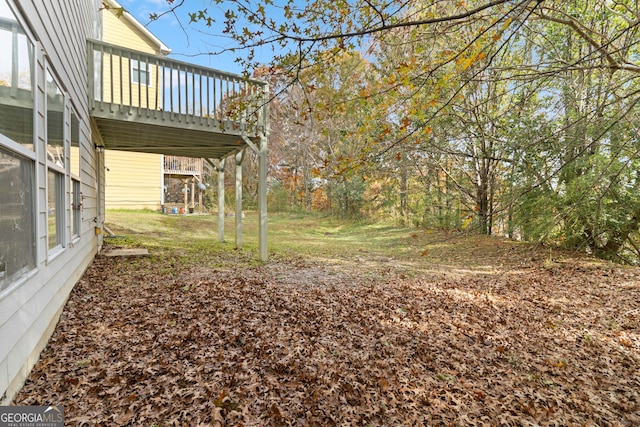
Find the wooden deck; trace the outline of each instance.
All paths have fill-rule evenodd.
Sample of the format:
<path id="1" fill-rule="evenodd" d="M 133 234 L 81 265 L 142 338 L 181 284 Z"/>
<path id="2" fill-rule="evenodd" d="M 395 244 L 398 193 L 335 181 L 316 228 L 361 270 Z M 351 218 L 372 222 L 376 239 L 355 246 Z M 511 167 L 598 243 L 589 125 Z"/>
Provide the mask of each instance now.
<path id="1" fill-rule="evenodd" d="M 268 90 L 265 83 L 240 76 L 136 51 L 98 41 L 89 40 L 89 81 L 90 111 L 100 131 L 106 149 L 219 159 L 246 148 L 247 140 L 256 142 L 267 130 L 268 108 Z"/>
<path id="2" fill-rule="evenodd" d="M 99 41 L 88 40 L 88 88 L 90 113 L 100 133 L 105 149 L 141 152 L 206 159 L 214 166 L 213 158 L 217 160 L 218 188 L 219 241 L 224 241 L 224 160 L 235 153 L 236 169 L 236 249 L 242 248 L 242 151 L 248 147 L 257 155 L 258 164 L 259 260 L 267 261 L 267 138 L 269 131 L 269 89 L 266 83 L 241 76 L 124 48 Z"/>

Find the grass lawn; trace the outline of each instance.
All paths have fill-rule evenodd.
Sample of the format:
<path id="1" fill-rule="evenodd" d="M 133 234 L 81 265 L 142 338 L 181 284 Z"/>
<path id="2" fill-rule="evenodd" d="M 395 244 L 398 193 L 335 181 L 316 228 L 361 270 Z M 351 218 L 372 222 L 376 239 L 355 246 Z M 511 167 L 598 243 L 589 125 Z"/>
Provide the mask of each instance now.
<path id="1" fill-rule="evenodd" d="M 419 270 L 425 268 L 448 267 L 456 269 L 475 268 L 495 269 L 516 264 L 543 257 L 549 260 L 565 258 L 564 254 L 553 254 L 528 245 L 500 239 L 403 227 L 388 223 L 371 221 L 354 222 L 316 214 L 298 213 L 269 213 L 268 229 L 269 255 L 277 257 L 291 257 L 302 256 L 314 260 L 344 264 L 379 262 L 382 267 L 387 262 Z M 113 210 L 107 212 L 107 224 L 117 237 L 105 241 L 118 243 L 118 237 L 126 235 L 128 245 L 148 247 L 159 253 L 177 250 L 187 252 L 196 260 L 201 253 L 206 258 L 209 254 L 223 252 L 227 254 L 235 248 L 235 218 L 225 218 L 225 243 L 218 242 L 217 215 L 163 215 L 149 211 L 123 211 Z M 243 220 L 243 259 L 257 258 L 258 234 L 257 212 L 249 212 Z M 520 255 L 516 258 L 510 257 L 514 252 Z"/>
<path id="2" fill-rule="evenodd" d="M 234 250 L 234 219 L 228 218 L 225 243 L 218 243 L 216 217 L 200 215 L 178 216 L 144 212 L 109 211 L 107 225 L 118 237 L 106 239 L 109 246 L 148 247 L 149 258 L 111 258 L 99 256 L 73 291 L 53 337 L 14 403 L 24 405 L 63 404 L 69 425 L 357 426 L 502 425 L 622 426 L 640 425 L 640 268 L 625 268 L 570 254 L 489 237 L 411 229 L 380 223 L 342 221 L 315 215 L 271 214 L 269 220 L 269 262 L 258 263 L 256 215 L 245 217 L 244 250 Z"/>
<path id="3" fill-rule="evenodd" d="M 358 222 L 344 221 L 320 215 L 287 213 L 271 213 L 268 217 L 269 249 L 271 253 L 284 254 L 301 254 L 319 256 L 344 256 L 354 250 L 358 250 L 393 253 L 414 229 L 410 229 L 372 222 Z M 209 249 L 215 251 L 233 249 L 235 245 L 235 218 L 228 216 L 225 220 L 225 244 L 218 243 L 217 215 L 163 215 L 149 211 L 122 211 L 115 210 L 107 212 L 107 225 L 117 234 L 125 232 L 143 245 L 178 247 L 197 238 L 198 244 L 207 245 Z M 257 212 L 248 212 L 243 220 L 243 247 L 247 250 L 256 252 L 257 248 L 258 235 Z"/>

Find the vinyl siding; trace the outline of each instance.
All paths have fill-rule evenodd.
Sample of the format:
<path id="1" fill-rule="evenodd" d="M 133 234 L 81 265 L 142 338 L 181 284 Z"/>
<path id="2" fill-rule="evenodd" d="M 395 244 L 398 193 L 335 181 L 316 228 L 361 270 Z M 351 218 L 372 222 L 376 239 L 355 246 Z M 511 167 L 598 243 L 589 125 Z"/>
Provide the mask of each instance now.
<path id="1" fill-rule="evenodd" d="M 111 10 L 104 10 L 102 14 L 103 32 L 102 41 L 147 53 L 157 53 L 157 49 L 152 41 L 147 38 L 146 36 L 123 17 L 117 17 L 115 11 Z"/>
<path id="2" fill-rule="evenodd" d="M 98 25 L 100 1 L 88 0 L 79 1 L 57 0 L 16 0 L 19 12 L 36 41 L 35 84 L 34 92 L 36 157 L 35 163 L 37 248 L 36 269 L 0 293 L 0 396 L 0 404 L 6 404 L 19 389 L 51 334 L 72 288 L 93 259 L 100 243 L 94 232 L 94 226 L 100 226 L 99 197 L 96 178 L 99 172 L 96 165 L 97 158 L 88 110 L 86 54 L 86 39 L 100 37 L 94 32 Z M 79 172 L 84 206 L 79 238 L 72 242 L 67 226 L 64 247 L 53 256 L 48 251 L 46 239 L 47 215 L 46 114 L 44 97 L 45 75 L 47 64 L 55 75 L 67 98 L 67 110 L 72 104 L 80 122 L 80 141 L 81 147 Z M 69 191 L 69 182 L 65 179 L 67 195 Z"/>
<path id="3" fill-rule="evenodd" d="M 161 184 L 162 171 L 161 166 L 161 156 L 156 154 L 139 153 L 110 150 L 105 150 L 105 156 L 106 176 L 105 197 L 107 209 L 117 208 L 128 209 L 151 209 L 156 210 L 160 208 L 162 191 Z"/>
<path id="4" fill-rule="evenodd" d="M 151 107 L 156 106 L 161 107 L 161 94 L 156 93 L 157 83 L 157 71 L 155 65 L 147 64 L 149 84 L 132 83 L 131 87 L 127 84 L 132 80 L 132 61 L 126 58 L 111 61 L 111 57 L 105 55 L 103 59 L 103 86 L 104 90 L 103 99 L 108 101 L 127 105 Z M 130 22 L 124 16 L 117 17 L 114 10 L 105 9 L 102 13 L 103 19 L 103 41 L 120 46 L 150 54 L 159 54 L 158 47 Z M 113 93 L 107 92 L 107 88 L 111 88 L 111 81 L 113 77 Z M 125 85 L 119 85 L 122 80 Z M 138 74 L 137 78 L 142 77 Z"/>

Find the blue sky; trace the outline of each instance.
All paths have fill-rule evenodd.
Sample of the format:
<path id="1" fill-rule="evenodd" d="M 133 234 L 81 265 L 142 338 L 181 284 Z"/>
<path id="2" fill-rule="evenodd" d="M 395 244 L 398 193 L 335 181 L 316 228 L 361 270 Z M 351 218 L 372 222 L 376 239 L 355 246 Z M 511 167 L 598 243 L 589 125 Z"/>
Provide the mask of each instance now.
<path id="1" fill-rule="evenodd" d="M 224 13 L 222 8 L 209 0 L 189 0 L 176 11 L 184 29 L 173 15 L 166 15 L 157 21 L 149 23 L 149 17 L 151 13 L 159 13 L 168 9 L 166 0 L 121 0 L 117 1 L 131 14 L 135 17 L 172 50 L 171 57 L 179 60 L 234 73 L 242 73 L 242 67 L 234 61 L 240 53 L 224 53 L 210 56 L 209 52 L 218 52 L 233 45 L 231 41 L 221 33 L 223 28 L 221 21 L 210 28 L 200 25 L 189 24 L 188 12 L 192 12 L 206 8 L 212 17 Z M 270 47 L 265 47 L 263 52 L 256 52 L 261 63 L 268 63 L 272 56 Z"/>

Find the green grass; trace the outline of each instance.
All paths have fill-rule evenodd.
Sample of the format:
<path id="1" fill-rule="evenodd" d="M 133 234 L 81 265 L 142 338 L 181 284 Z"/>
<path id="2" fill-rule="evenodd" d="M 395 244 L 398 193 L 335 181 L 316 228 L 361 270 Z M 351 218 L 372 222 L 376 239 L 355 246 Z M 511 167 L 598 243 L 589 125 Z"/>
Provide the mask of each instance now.
<path id="1" fill-rule="evenodd" d="M 504 267 L 517 263 L 533 254 L 530 245 L 491 237 L 403 227 L 385 221 L 348 221 L 313 213 L 268 213 L 268 249 L 270 257 L 295 257 L 300 256 L 319 261 L 333 261 L 349 263 L 378 262 L 386 263 L 392 260 L 415 271 L 445 266 L 460 269 L 479 268 L 484 270 Z M 108 210 L 105 223 L 117 236 L 104 240 L 117 246 L 130 247 L 148 247 L 153 257 L 169 256 L 185 264 L 197 263 L 210 266 L 222 266 L 231 261 L 247 263 L 257 263 L 258 243 L 258 216 L 256 212 L 247 212 L 243 222 L 242 251 L 235 251 L 235 217 L 225 217 L 225 241 L 221 243 L 218 239 L 217 215 L 166 215 L 151 211 Z"/>
<path id="2" fill-rule="evenodd" d="M 277 214 L 270 217 L 269 224 L 269 234 L 271 246 L 276 252 L 291 253 L 303 253 L 308 255 L 325 256 L 350 256 L 357 252 L 363 252 L 385 256 L 390 256 L 397 253 L 398 249 L 406 246 L 405 241 L 412 230 L 386 223 L 361 221 L 357 222 L 316 215 Z"/>
<path id="3" fill-rule="evenodd" d="M 351 256 L 358 251 L 383 256 L 397 255 L 399 251 L 407 248 L 406 241 L 411 232 L 415 230 L 377 222 L 357 222 L 342 220 L 315 214 L 269 213 L 268 218 L 268 246 L 270 254 L 286 256 L 303 254 L 308 256 L 331 257 Z M 188 251 L 198 251 L 205 250 L 215 252 L 233 250 L 235 246 L 235 218 L 225 218 L 225 242 L 219 243 L 217 215 L 166 215 L 149 211 L 108 210 L 106 216 L 106 225 L 115 233 L 116 237 L 106 238 L 107 242 L 128 246 L 143 246 L 158 249 L 182 249 Z M 258 240 L 258 217 L 256 212 L 248 212 L 243 220 L 243 252 L 257 252 Z"/>

